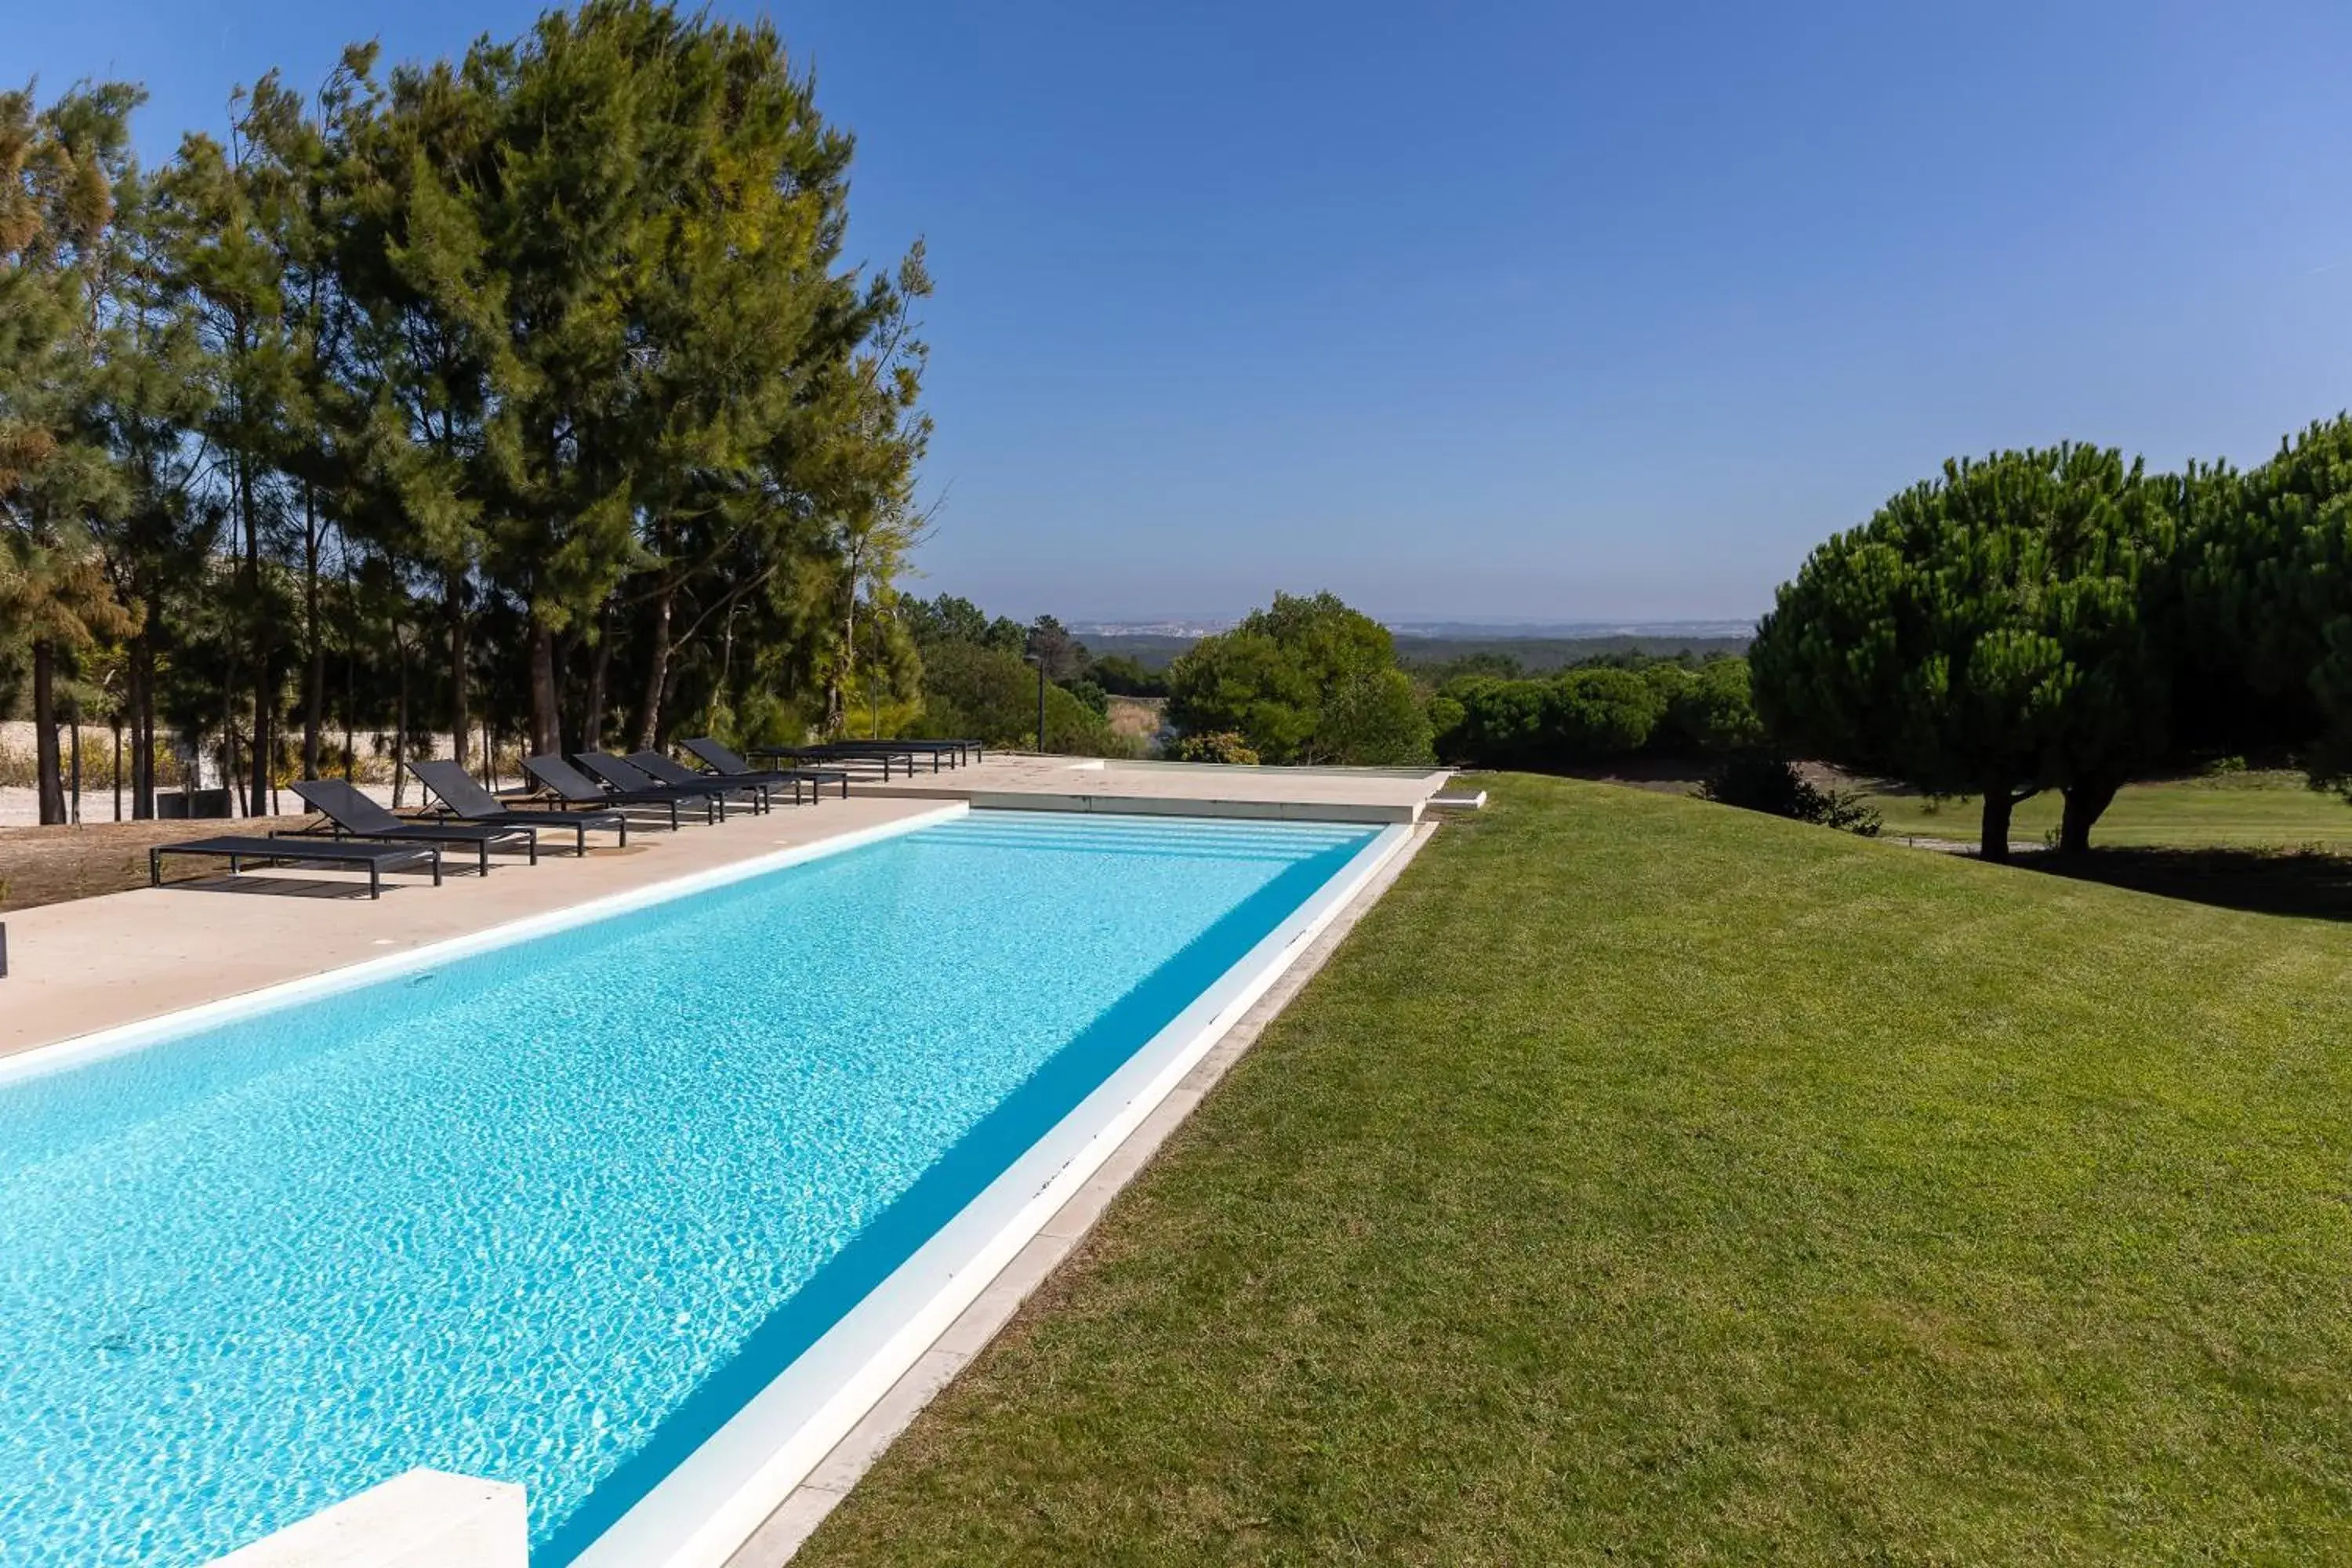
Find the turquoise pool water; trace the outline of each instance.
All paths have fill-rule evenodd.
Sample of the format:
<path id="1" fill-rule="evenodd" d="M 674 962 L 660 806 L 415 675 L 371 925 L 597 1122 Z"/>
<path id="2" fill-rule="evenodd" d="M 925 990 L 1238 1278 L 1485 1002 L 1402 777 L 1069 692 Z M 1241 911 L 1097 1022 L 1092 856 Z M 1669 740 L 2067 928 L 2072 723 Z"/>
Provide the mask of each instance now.
<path id="1" fill-rule="evenodd" d="M 0 1564 L 197 1564 L 417 1465 L 513 1480 L 530 1491 L 535 1565 L 575 1555 L 1007 1164 L 1368 844 L 1369 829 L 1001 814 L 968 818 L 0 1089 Z M 192 895 L 190 919 L 231 918 Z"/>

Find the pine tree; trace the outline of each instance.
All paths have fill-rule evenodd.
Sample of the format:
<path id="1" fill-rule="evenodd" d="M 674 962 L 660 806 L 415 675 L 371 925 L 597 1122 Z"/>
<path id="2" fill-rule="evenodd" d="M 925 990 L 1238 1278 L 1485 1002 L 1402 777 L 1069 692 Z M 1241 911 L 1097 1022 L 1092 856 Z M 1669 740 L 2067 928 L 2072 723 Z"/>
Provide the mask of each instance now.
<path id="1" fill-rule="evenodd" d="M 60 662 L 102 637 L 127 634 L 135 621 L 117 600 L 91 535 L 93 522 L 120 508 L 121 494 L 91 417 L 109 323 L 104 311 L 115 255 L 117 191 L 137 178 L 129 150 L 129 119 L 141 96 L 133 88 L 107 84 L 77 89 L 41 111 L 26 91 L 0 94 L 0 624 L 26 641 L 31 654 L 39 817 L 47 825 L 67 820 L 56 733 Z"/>

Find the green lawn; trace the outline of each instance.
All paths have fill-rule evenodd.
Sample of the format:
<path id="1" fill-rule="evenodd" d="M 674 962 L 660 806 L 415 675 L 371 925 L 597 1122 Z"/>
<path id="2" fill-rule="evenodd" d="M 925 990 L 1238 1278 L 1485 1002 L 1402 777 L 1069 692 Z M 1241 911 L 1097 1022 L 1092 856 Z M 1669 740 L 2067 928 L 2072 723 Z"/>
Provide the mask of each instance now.
<path id="1" fill-rule="evenodd" d="M 2352 807 L 2336 795 L 2310 790 L 2300 772 L 2248 772 L 2217 776 L 2134 784 L 2123 789 L 2094 829 L 2093 843 L 2111 847 L 2296 848 L 2310 847 L 2352 847 Z M 1921 836 L 1975 842 L 1979 829 L 1979 803 L 1898 793 L 1868 793 L 1865 799 L 1881 811 L 1889 836 Z M 2011 826 L 2012 841 L 2039 840 L 2057 830 L 2062 802 L 2055 792 L 2044 792 L 2018 807 Z"/>
<path id="2" fill-rule="evenodd" d="M 812 1542 L 805 1563 L 1602 1562 L 2308 1562 L 2352 1557 L 2352 928 L 2217 910 L 1843 837 L 1684 799 L 1569 781 L 1501 778 L 1488 812 L 1442 835 L 1009 1331 L 916 1425 Z"/>

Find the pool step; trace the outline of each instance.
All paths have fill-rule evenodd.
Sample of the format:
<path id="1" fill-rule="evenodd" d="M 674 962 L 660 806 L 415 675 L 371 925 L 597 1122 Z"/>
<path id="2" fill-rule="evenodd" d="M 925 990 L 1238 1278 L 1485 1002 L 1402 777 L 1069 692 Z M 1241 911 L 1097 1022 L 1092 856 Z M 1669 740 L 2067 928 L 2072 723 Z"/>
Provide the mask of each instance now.
<path id="1" fill-rule="evenodd" d="M 524 1489 L 519 1485 L 416 1468 L 215 1561 L 209 1568 L 528 1568 L 528 1521 Z"/>
<path id="2" fill-rule="evenodd" d="M 1460 812 L 1482 809 L 1486 803 L 1487 794 L 1483 789 L 1474 792 L 1455 792 L 1440 794 L 1431 797 L 1426 803 L 1427 810 L 1445 812 Z"/>

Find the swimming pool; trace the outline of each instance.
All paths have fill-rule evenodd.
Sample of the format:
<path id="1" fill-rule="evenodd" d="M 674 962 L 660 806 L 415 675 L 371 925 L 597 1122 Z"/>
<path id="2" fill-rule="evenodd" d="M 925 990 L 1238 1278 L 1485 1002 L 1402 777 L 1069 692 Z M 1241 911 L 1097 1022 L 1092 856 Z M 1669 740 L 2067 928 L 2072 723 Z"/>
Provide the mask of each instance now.
<path id="1" fill-rule="evenodd" d="M 834 1349 L 889 1333 L 856 1321 L 950 1232 L 1035 1188 L 1019 1168 L 1087 1131 L 1080 1117 L 1218 1008 L 1318 903 L 1360 878 L 1400 829 L 977 812 L 840 853 L 223 1023 L 151 1047 L 0 1083 L 0 1563 L 197 1564 L 418 1465 L 522 1483 L 530 1501 L 533 1564 L 570 1563 L 617 1524 L 639 1545 L 675 1525 L 649 1503 L 746 1430 L 747 1415 Z"/>

